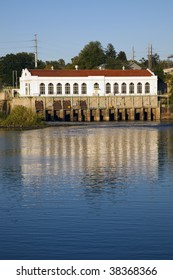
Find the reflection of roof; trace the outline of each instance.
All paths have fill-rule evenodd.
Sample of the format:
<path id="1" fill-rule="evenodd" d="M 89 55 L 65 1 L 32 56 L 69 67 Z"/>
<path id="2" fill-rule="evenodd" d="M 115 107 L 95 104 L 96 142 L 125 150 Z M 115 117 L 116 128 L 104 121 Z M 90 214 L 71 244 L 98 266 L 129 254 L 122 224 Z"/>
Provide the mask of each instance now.
<path id="1" fill-rule="evenodd" d="M 49 77 L 80 77 L 97 76 L 116 77 L 138 77 L 147 76 L 149 77 L 154 75 L 153 73 L 148 70 L 68 70 L 70 69 L 62 70 L 52 70 L 36 69 L 32 69 L 28 71 L 30 72 L 32 76 Z"/>

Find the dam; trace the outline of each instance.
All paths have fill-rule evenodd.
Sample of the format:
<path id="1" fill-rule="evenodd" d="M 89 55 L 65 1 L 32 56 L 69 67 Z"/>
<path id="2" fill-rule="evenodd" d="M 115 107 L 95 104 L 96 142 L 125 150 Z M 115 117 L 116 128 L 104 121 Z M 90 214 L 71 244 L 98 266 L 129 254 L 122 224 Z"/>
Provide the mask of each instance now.
<path id="1" fill-rule="evenodd" d="M 8 106 L 10 111 L 16 106 L 21 105 L 32 109 L 32 111 L 37 113 L 37 115 L 47 121 L 59 121 L 82 122 L 86 122 L 113 121 L 123 121 L 148 120 L 146 121 L 160 120 L 160 105 L 158 100 L 158 96 L 153 96 L 149 95 L 147 96 L 118 96 L 104 97 L 100 96 L 84 97 L 40 97 L 15 97 L 8 101 Z"/>
<path id="2" fill-rule="evenodd" d="M 38 116 L 47 121 L 85 122 L 116 121 L 155 121 L 172 117 L 172 112 L 168 112 L 168 106 L 169 96 L 158 96 L 158 83 L 157 76 L 148 69 L 142 70 L 54 70 L 32 69 L 23 69 L 20 79 L 20 88 L 15 90 L 10 91 L 0 95 L 0 111 L 11 112 L 15 106 L 21 105 L 26 107 L 37 113 Z"/>

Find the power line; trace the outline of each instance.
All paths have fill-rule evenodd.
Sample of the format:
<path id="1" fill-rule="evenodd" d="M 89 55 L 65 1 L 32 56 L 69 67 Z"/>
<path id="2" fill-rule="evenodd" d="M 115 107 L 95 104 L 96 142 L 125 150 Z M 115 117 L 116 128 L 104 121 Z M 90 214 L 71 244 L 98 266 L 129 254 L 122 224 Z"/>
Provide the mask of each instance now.
<path id="1" fill-rule="evenodd" d="M 33 47 L 35 51 L 34 52 L 34 53 L 38 52 L 36 51 L 37 45 L 37 39 L 35 36 L 34 40 L 16 40 L 18 41 L 14 40 L 4 41 L 0 41 L 0 48 L 1 52 L 9 54 L 7 53 L 13 53 L 13 50 L 18 50 L 16 49 L 23 51 L 23 50 L 27 50 L 27 53 L 30 49 L 30 52 L 33 52 L 32 48 L 33 50 Z M 32 45 L 28 43 L 31 43 L 32 41 Z M 34 41 L 34 45 L 33 46 L 33 41 Z M 5 50 L 7 51 L 4 51 Z"/>
<path id="2" fill-rule="evenodd" d="M 34 40 L 18 40 L 16 41 L 0 41 L 0 44 L 4 44 L 13 43 L 19 43 L 30 42 Z"/>

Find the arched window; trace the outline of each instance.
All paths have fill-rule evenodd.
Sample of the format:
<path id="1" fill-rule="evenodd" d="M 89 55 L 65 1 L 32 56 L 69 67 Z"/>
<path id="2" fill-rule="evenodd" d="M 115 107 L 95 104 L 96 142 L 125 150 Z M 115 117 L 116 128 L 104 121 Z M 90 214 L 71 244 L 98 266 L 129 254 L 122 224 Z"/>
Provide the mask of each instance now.
<path id="1" fill-rule="evenodd" d="M 71 84 L 67 83 L 65 85 L 65 94 L 70 94 L 70 85 Z"/>
<path id="2" fill-rule="evenodd" d="M 118 94 L 119 92 L 119 87 L 118 83 L 114 83 L 114 94 Z"/>
<path id="3" fill-rule="evenodd" d="M 145 85 L 145 93 L 150 93 L 150 84 L 147 82 Z"/>
<path id="4" fill-rule="evenodd" d="M 81 90 L 82 94 L 87 94 L 87 87 L 86 83 L 82 83 Z"/>
<path id="5" fill-rule="evenodd" d="M 112 93 L 111 92 L 111 87 L 110 83 L 106 83 L 106 94 Z"/>
<path id="6" fill-rule="evenodd" d="M 122 83 L 122 92 L 120 93 L 125 94 L 126 94 L 126 83 Z"/>
<path id="7" fill-rule="evenodd" d="M 94 85 L 94 90 L 98 90 L 99 89 L 99 85 L 100 84 L 96 83 Z"/>
<path id="8" fill-rule="evenodd" d="M 134 94 L 134 83 L 130 83 L 129 88 L 129 92 L 130 94 Z"/>
<path id="9" fill-rule="evenodd" d="M 140 94 L 142 93 L 142 83 L 139 82 L 137 85 L 137 93 Z"/>
<path id="10" fill-rule="evenodd" d="M 52 83 L 49 83 L 48 88 L 48 94 L 53 94 L 54 92 L 54 87 Z"/>
<path id="11" fill-rule="evenodd" d="M 73 94 L 79 94 L 79 88 L 77 83 L 74 83 L 73 86 Z"/>
<path id="12" fill-rule="evenodd" d="M 44 95 L 45 93 L 45 85 L 46 84 L 42 83 L 40 85 L 40 95 Z"/>
<path id="13" fill-rule="evenodd" d="M 63 84 L 59 83 L 57 85 L 57 94 L 62 94 L 62 85 Z"/>

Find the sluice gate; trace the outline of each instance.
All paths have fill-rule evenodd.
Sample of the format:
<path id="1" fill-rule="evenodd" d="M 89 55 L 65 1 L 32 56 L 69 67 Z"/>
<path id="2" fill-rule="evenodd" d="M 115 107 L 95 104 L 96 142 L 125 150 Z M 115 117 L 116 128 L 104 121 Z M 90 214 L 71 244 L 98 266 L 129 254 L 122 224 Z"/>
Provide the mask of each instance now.
<path id="1" fill-rule="evenodd" d="M 142 121 L 146 120 L 147 121 L 160 120 L 160 108 L 158 98 L 155 94 L 155 96 L 146 95 L 146 96 L 111 96 L 99 97 L 100 96 L 89 97 L 31 97 L 13 98 L 12 102 L 12 106 L 19 105 L 23 105 L 31 108 L 41 117 L 47 121 L 57 121 L 80 122 L 90 122 L 113 121 L 133 121 L 138 120 Z"/>

